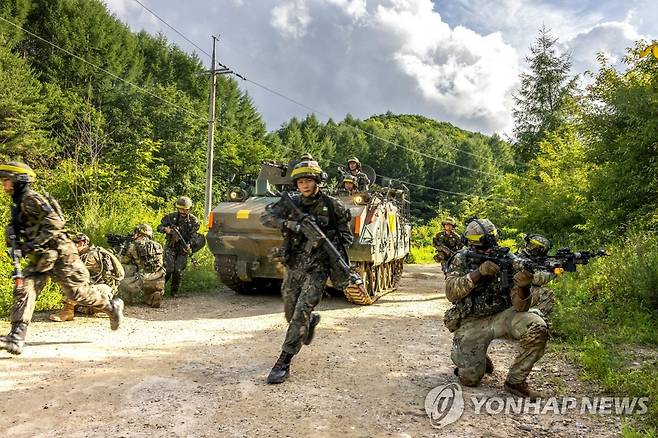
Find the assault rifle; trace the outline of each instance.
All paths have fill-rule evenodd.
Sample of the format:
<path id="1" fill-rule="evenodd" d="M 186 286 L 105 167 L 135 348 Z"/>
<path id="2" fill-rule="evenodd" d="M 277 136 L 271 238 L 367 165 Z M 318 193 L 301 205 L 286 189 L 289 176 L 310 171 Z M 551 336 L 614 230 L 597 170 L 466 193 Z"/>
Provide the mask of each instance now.
<path id="1" fill-rule="evenodd" d="M 609 255 L 605 250 L 573 252 L 569 247 L 558 249 L 555 255 L 549 255 L 541 257 L 531 257 L 530 261 L 535 265 L 535 269 L 553 272 L 556 269 L 562 269 L 567 272 L 575 272 L 577 268 L 577 265 L 587 265 L 592 258 L 608 256 Z"/>
<path id="2" fill-rule="evenodd" d="M 510 289 L 513 285 L 513 277 L 515 273 L 525 269 L 533 272 L 533 267 L 529 260 L 524 259 L 511 254 L 509 248 L 496 246 L 490 249 L 486 255 L 469 249 L 466 254 L 466 262 L 472 268 L 476 268 L 486 261 L 492 261 L 501 268 L 496 277 L 496 281 L 500 283 L 500 289 L 505 290 Z"/>
<path id="3" fill-rule="evenodd" d="M 134 240 L 133 234 L 131 233 L 125 235 L 108 233 L 104 235 L 109 245 L 117 254 L 121 254 L 123 250 L 127 244 Z"/>
<path id="4" fill-rule="evenodd" d="M 191 246 L 183 237 L 179 230 L 178 226 L 171 226 L 172 231 L 177 235 L 173 236 L 172 235 L 172 239 L 180 241 L 184 245 L 186 253 L 189 255 L 192 265 L 196 267 L 199 265 L 199 262 L 193 258 L 193 252 Z"/>
<path id="5" fill-rule="evenodd" d="M 9 248 L 7 252 L 12 261 L 14 269 L 12 273 L 11 277 L 14 282 L 16 288 L 23 286 L 24 277 L 22 273 L 22 269 L 20 264 L 20 260 L 22 256 L 22 252 L 17 242 L 17 237 L 14 228 L 11 226 L 7 228 L 7 234 L 9 241 Z"/>
<path id="6" fill-rule="evenodd" d="M 311 246 L 321 246 L 327 253 L 332 263 L 338 264 L 344 275 L 349 277 L 350 283 L 357 286 L 365 292 L 363 281 L 358 273 L 352 271 L 351 267 L 345 261 L 340 253 L 319 227 L 311 215 L 306 214 L 301 211 L 291 198 L 288 192 L 282 192 L 281 199 L 292 208 L 293 214 L 293 219 L 300 224 L 300 230 L 306 237 Z"/>

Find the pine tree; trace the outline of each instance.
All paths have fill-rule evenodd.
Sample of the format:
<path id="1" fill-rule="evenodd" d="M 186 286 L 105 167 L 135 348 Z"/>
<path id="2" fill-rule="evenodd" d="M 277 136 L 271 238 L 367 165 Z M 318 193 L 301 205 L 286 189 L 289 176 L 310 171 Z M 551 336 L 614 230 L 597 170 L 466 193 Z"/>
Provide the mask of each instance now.
<path id="1" fill-rule="evenodd" d="M 551 36 L 550 31 L 545 26 L 540 29 L 538 38 L 530 48 L 531 54 L 525 58 L 530 68 L 530 73 L 522 73 L 520 77 L 521 83 L 518 93 L 514 96 L 515 106 L 513 113 L 515 125 L 514 129 L 516 157 L 521 163 L 525 163 L 534 157 L 539 149 L 539 144 L 546 134 L 558 128 L 565 120 L 564 107 L 575 87 L 575 78 L 570 77 L 571 62 L 569 53 L 558 53 L 557 46 L 558 39 Z"/>

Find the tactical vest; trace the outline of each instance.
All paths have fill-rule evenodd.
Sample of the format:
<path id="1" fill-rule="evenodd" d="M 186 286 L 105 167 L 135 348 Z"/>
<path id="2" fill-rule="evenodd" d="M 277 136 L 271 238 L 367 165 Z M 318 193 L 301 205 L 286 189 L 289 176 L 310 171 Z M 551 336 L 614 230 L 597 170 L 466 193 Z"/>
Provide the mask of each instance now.
<path id="1" fill-rule="evenodd" d="M 161 245 L 151 240 L 146 240 L 140 244 L 136 245 L 136 251 L 138 256 L 148 273 L 152 273 L 158 271 L 162 266 L 162 260 L 163 251 Z"/>
<path id="2" fill-rule="evenodd" d="M 511 306 L 511 300 L 509 295 L 509 291 L 504 291 L 500 290 L 500 283 L 493 277 L 486 276 L 481 278 L 473 290 L 467 296 L 456 303 L 465 316 L 474 316 L 481 317 L 493 315 L 507 309 Z"/>

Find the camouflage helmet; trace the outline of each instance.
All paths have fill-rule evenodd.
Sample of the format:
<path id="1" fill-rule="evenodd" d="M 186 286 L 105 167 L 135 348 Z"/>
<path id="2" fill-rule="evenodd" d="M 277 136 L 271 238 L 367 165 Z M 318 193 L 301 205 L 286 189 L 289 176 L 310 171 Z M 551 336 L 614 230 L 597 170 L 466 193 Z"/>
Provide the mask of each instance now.
<path id="1" fill-rule="evenodd" d="M 358 158 L 356 157 L 352 157 L 347 160 L 347 162 L 348 166 L 350 162 L 355 162 L 357 164 L 357 168 L 361 169 L 361 164 Z"/>
<path id="2" fill-rule="evenodd" d="M 307 152 L 300 156 L 300 161 L 314 161 L 314 157 L 309 153 Z"/>
<path id="3" fill-rule="evenodd" d="M 185 196 L 181 196 L 174 204 L 176 208 L 181 209 L 185 209 L 189 210 L 192 206 L 192 201 L 189 197 Z"/>
<path id="4" fill-rule="evenodd" d="M 73 237 L 72 241 L 77 244 L 77 243 L 84 242 L 85 245 L 89 245 L 90 241 L 90 239 L 86 234 L 82 233 L 78 233 Z"/>
<path id="5" fill-rule="evenodd" d="M 147 224 L 140 224 L 134 228 L 133 234 L 146 236 L 150 238 L 153 237 L 153 230 L 151 226 Z"/>
<path id="6" fill-rule="evenodd" d="M 537 234 L 525 234 L 524 239 L 526 244 L 525 247 L 526 251 L 534 255 L 543 255 L 547 254 L 550 250 L 552 246 L 552 242 L 547 238 L 541 235 Z"/>
<path id="7" fill-rule="evenodd" d="M 491 247 L 496 245 L 498 236 L 498 231 L 495 225 L 489 219 L 483 219 L 473 218 L 468 221 L 464 235 L 467 242 L 470 245 L 484 246 Z"/>
<path id="8" fill-rule="evenodd" d="M 323 176 L 323 172 L 317 161 L 309 160 L 311 161 L 303 161 L 295 165 L 291 173 L 291 177 L 294 184 L 297 180 L 301 178 L 312 178 L 318 183 L 322 182 Z"/>
<path id="9" fill-rule="evenodd" d="M 348 182 L 354 184 L 356 184 L 355 178 L 353 176 L 349 175 L 345 176 L 344 175 L 342 182 L 344 184 Z"/>
<path id="10" fill-rule="evenodd" d="M 36 173 L 26 164 L 14 161 L 11 161 L 0 165 L 0 178 L 5 179 L 9 179 L 14 182 L 22 182 L 29 183 L 34 182 L 36 177 Z"/>
<path id="11" fill-rule="evenodd" d="M 451 217 L 447 217 L 440 223 L 443 225 L 449 224 L 456 228 L 457 224 L 457 223 L 455 219 Z"/>

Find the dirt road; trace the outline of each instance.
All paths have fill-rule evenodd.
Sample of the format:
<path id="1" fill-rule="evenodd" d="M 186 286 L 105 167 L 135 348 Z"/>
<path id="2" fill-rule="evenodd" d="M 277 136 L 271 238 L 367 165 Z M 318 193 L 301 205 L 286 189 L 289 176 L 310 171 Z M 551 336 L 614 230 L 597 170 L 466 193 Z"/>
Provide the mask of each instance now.
<path id="1" fill-rule="evenodd" d="M 407 266 L 400 290 L 367 307 L 355 307 L 338 298 L 325 299 L 321 304 L 322 320 L 313 343 L 294 359 L 290 381 L 278 386 L 265 385 L 265 378 L 278 355 L 285 328 L 280 299 L 275 296 L 239 296 L 228 290 L 165 301 L 164 309 L 129 307 L 124 327 L 111 333 L 107 319 L 79 317 L 71 323 L 51 323 L 41 314 L 31 325 L 25 353 L 17 358 L 0 351 L 0 433 L 4 437 L 63 436 L 187 437 L 324 436 L 358 437 L 477 436 L 617 436 L 620 422 L 615 416 L 476 414 L 469 405 L 459 422 L 438 430 L 430 425 L 423 403 L 430 389 L 456 380 L 449 357 L 451 338 L 440 319 L 448 304 L 443 294 L 442 275 L 436 265 Z M 573 369 L 547 354 L 532 375 L 532 383 L 548 395 L 565 394 L 575 397 L 588 391 L 576 381 Z M 516 347 L 512 343 L 497 340 L 490 349 L 498 370 L 485 377 L 479 389 L 465 388 L 463 396 L 478 394 L 506 396 L 501 388 Z M 0 332 L 7 333 L 8 323 L 0 322 Z"/>

